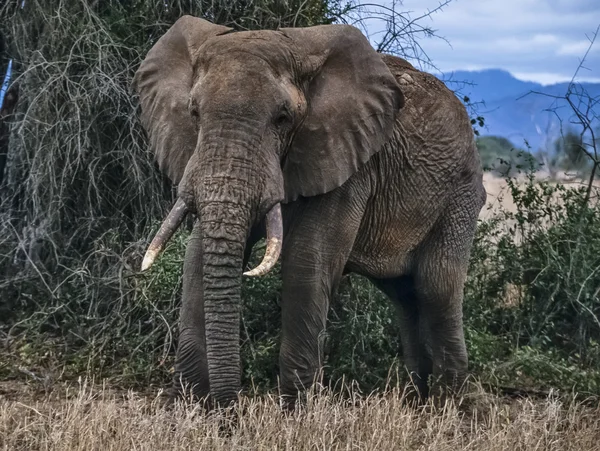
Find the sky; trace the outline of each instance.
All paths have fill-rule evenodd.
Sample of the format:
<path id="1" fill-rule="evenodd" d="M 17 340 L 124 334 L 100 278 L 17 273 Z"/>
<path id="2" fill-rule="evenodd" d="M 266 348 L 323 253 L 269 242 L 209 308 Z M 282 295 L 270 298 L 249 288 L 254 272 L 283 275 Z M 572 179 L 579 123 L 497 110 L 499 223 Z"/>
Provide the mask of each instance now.
<path id="1" fill-rule="evenodd" d="M 537 82 L 545 85 L 565 81 L 570 81 L 589 45 L 589 39 L 600 24 L 600 0 L 453 0 L 429 19 L 424 19 L 423 24 L 431 27 L 445 40 L 434 38 L 420 39 L 420 44 L 438 69 L 447 74 L 457 70 L 479 70 L 497 68 L 507 70 L 518 79 Z M 600 82 L 600 35 L 578 75 L 578 81 Z M 439 6 L 441 0 L 395 0 L 402 4 L 397 10 L 407 12 L 413 19 Z M 382 22 L 371 21 L 366 31 L 372 42 L 376 41 Z M 393 0 L 367 0 L 362 3 L 376 3 L 390 7 Z M 0 92 L 0 102 L 6 88 L 6 82 Z"/>
<path id="2" fill-rule="evenodd" d="M 444 37 L 448 42 L 437 38 L 421 39 L 420 43 L 434 63 L 441 71 L 446 73 L 457 70 L 478 70 L 496 68 L 507 70 L 518 79 L 548 84 L 571 80 L 589 44 L 589 39 L 600 24 L 600 0 L 454 0 L 423 23 L 437 30 L 438 35 Z M 600 82 L 600 35 L 585 63 L 588 70 L 581 69 L 577 80 Z M 398 11 L 409 11 L 412 19 L 439 6 L 440 0 L 403 0 Z M 377 26 L 368 25 L 371 41 L 376 40 Z M 374 0 L 379 4 L 390 6 L 392 0 Z"/>
<path id="3" fill-rule="evenodd" d="M 2 105 L 3 99 L 5 95 L 8 88 L 11 76 L 12 66 L 12 59 L 7 67 L 7 71 L 3 78 L 0 78 L 2 80 L 2 84 L 0 86 L 0 108 Z M 2 77 L 2 74 L 0 74 L 0 77 Z"/>

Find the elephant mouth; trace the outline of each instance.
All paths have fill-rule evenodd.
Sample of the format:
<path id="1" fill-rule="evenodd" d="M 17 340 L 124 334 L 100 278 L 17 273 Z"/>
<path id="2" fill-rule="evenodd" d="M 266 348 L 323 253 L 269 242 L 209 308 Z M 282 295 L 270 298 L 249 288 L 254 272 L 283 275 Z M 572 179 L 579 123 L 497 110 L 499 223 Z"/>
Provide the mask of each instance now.
<path id="1" fill-rule="evenodd" d="M 283 229 L 281 207 L 280 203 L 276 203 L 266 215 L 267 242 L 266 251 L 260 264 L 254 269 L 242 273 L 247 276 L 262 276 L 271 271 L 276 264 L 281 254 L 282 246 Z M 175 204 L 161 225 L 159 230 L 154 237 L 144 256 L 141 267 L 141 271 L 145 271 L 151 267 L 165 248 L 168 242 L 180 226 L 188 213 L 188 210 L 183 200 L 179 197 Z"/>

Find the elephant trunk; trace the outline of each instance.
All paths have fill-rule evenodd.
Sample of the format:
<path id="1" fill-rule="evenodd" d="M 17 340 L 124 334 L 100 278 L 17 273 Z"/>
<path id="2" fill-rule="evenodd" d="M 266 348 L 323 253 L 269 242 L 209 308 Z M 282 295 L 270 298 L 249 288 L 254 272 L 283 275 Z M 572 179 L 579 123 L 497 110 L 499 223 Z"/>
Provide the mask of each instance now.
<path id="1" fill-rule="evenodd" d="M 280 201 L 283 187 L 280 178 L 264 172 L 269 163 L 256 158 L 260 153 L 239 147 L 238 143 L 247 141 L 248 130 L 244 128 L 242 122 L 236 121 L 236 128 L 225 127 L 205 130 L 203 134 L 204 141 L 199 144 L 204 159 L 211 163 L 201 166 L 189 166 L 186 170 L 187 175 L 180 184 L 180 190 L 193 196 L 193 206 L 197 215 L 201 245 L 196 247 L 202 252 L 202 270 L 196 273 L 202 281 L 198 289 L 202 290 L 202 295 L 197 297 L 203 301 L 204 331 L 208 372 L 208 382 L 211 401 L 224 406 L 235 399 L 241 386 L 240 339 L 241 290 L 244 253 L 251 228 L 270 207 L 266 215 L 267 231 L 267 249 L 262 263 L 254 270 L 248 271 L 247 275 L 258 276 L 266 274 L 276 263 L 282 248 L 282 221 Z M 182 220 L 186 210 L 184 203 L 179 200 L 163 224 L 148 252 L 148 258 L 144 260 L 144 269 L 148 268 Z M 253 147 L 260 141 L 254 138 Z"/>
<path id="2" fill-rule="evenodd" d="M 203 282 L 206 344 L 210 390 L 213 401 L 223 405 L 235 400 L 241 385 L 240 348 L 240 335 L 241 281 L 244 251 L 251 217 L 250 210 L 247 205 L 218 202 L 209 202 L 201 206 L 200 223 L 203 239 Z"/>

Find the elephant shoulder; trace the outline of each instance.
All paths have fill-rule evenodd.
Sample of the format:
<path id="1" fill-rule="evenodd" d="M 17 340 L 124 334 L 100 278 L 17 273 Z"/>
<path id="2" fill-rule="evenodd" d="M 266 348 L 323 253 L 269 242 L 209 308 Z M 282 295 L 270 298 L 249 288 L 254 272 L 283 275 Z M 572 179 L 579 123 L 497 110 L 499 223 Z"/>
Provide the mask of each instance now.
<path id="1" fill-rule="evenodd" d="M 397 117 L 402 129 L 410 138 L 417 137 L 420 143 L 425 142 L 432 149 L 439 149 L 451 142 L 453 150 L 447 150 L 446 155 L 456 159 L 457 164 L 467 158 L 471 158 L 477 151 L 473 152 L 474 140 L 472 127 L 467 110 L 459 98 L 437 77 L 429 73 L 419 70 L 403 59 L 389 55 L 382 55 L 382 58 L 396 79 L 404 96 L 405 103 L 401 114 Z M 479 167 L 475 162 L 468 167 Z"/>
<path id="2" fill-rule="evenodd" d="M 400 57 L 384 54 L 382 54 L 382 58 L 400 86 L 405 96 L 409 102 L 411 97 L 419 103 L 428 103 L 433 101 L 438 102 L 444 99 L 448 94 L 452 94 L 442 81 L 433 75 L 417 69 L 407 61 Z"/>
<path id="3" fill-rule="evenodd" d="M 382 54 L 382 58 L 385 63 L 391 71 L 393 75 L 397 76 L 402 73 L 408 71 L 416 71 L 417 69 L 406 60 L 402 58 L 395 56 L 387 54 Z"/>

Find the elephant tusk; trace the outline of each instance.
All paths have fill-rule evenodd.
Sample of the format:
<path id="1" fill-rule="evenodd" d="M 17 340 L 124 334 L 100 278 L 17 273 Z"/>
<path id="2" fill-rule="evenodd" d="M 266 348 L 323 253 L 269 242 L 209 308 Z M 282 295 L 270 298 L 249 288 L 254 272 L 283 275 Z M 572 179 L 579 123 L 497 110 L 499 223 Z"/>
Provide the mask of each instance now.
<path id="1" fill-rule="evenodd" d="M 281 253 L 282 247 L 283 226 L 282 221 L 281 205 L 278 203 L 266 214 L 267 244 L 265 254 L 260 265 L 253 269 L 243 273 L 246 276 L 262 276 L 270 272 L 277 262 Z"/>
<path id="2" fill-rule="evenodd" d="M 141 271 L 145 271 L 153 264 L 155 260 L 164 249 L 169 240 L 184 220 L 187 212 L 187 208 L 184 202 L 179 197 L 175 204 L 161 225 L 159 230 L 154 237 L 146 252 L 141 265 Z"/>

